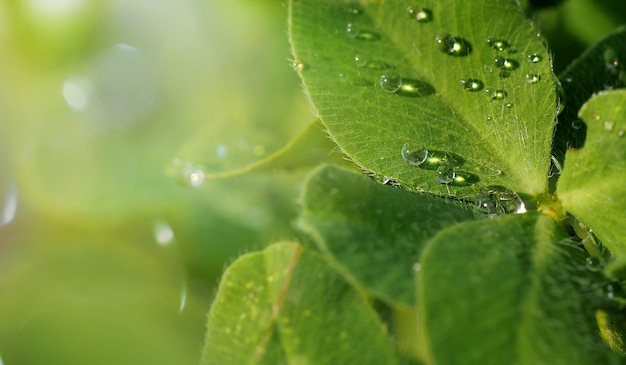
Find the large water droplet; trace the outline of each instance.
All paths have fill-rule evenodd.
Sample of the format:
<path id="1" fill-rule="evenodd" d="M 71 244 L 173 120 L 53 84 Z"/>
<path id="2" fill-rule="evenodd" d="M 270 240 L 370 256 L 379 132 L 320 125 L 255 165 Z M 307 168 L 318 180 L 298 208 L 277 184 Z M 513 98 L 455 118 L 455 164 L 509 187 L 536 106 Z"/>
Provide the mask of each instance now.
<path id="1" fill-rule="evenodd" d="M 456 176 L 456 174 L 453 168 L 449 166 L 444 165 L 437 167 L 437 181 L 441 184 L 451 184 L 454 180 Z"/>
<path id="2" fill-rule="evenodd" d="M 539 54 L 533 53 L 534 54 L 530 54 L 527 56 L 527 60 L 532 63 L 537 63 L 541 61 L 542 59 L 542 58 Z"/>
<path id="3" fill-rule="evenodd" d="M 466 78 L 468 79 L 464 79 L 460 80 L 461 85 L 463 86 L 464 90 L 473 92 L 482 90 L 483 86 L 483 82 L 481 80 L 470 78 Z"/>
<path id="4" fill-rule="evenodd" d="M 494 49 L 500 51 L 504 51 L 504 50 L 509 48 L 509 46 L 510 46 L 508 42 L 504 40 L 496 38 L 497 37 L 489 36 L 486 41 L 489 46 Z"/>
<path id="5" fill-rule="evenodd" d="M 507 58 L 503 56 L 499 55 L 494 57 L 494 62 L 495 66 L 504 70 L 512 71 L 518 68 L 519 64 L 516 60 Z"/>
<path id="6" fill-rule="evenodd" d="M 408 142 L 403 145 L 402 150 L 402 156 L 405 162 L 413 166 L 419 166 L 423 164 L 427 159 L 429 154 L 428 150 L 417 144 L 412 142 Z"/>
<path id="7" fill-rule="evenodd" d="M 539 82 L 541 78 L 540 77 L 539 75 L 533 74 L 525 74 L 526 82 L 531 84 Z"/>
<path id="8" fill-rule="evenodd" d="M 388 71 L 384 74 L 380 76 L 380 87 L 386 92 L 390 93 L 394 93 L 400 89 L 402 85 L 402 79 L 398 73 L 394 71 Z"/>
<path id="9" fill-rule="evenodd" d="M 493 185 L 484 187 L 481 192 L 477 195 L 475 203 L 479 211 L 486 213 L 489 217 L 493 217 L 505 214 L 520 213 L 526 212 L 525 204 L 524 203 L 517 193 L 503 186 L 497 185 Z"/>
<path id="10" fill-rule="evenodd" d="M 346 33 L 350 38 L 359 40 L 368 41 L 374 41 L 379 39 L 381 37 L 377 33 L 363 29 L 362 29 L 357 25 L 353 23 L 348 23 L 346 27 Z"/>
<path id="11" fill-rule="evenodd" d="M 471 53 L 472 49 L 470 42 L 460 37 L 453 36 L 449 34 L 445 33 L 436 36 L 436 41 L 438 45 L 438 49 L 442 52 L 452 56 L 466 56 Z"/>
<path id="12" fill-rule="evenodd" d="M 420 97 L 434 94 L 435 90 L 433 86 L 429 84 L 416 79 L 412 79 L 402 78 L 402 85 L 397 92 L 398 95 L 412 97 Z"/>
<path id="13" fill-rule="evenodd" d="M 411 6 L 407 8 L 408 15 L 409 13 L 410 18 L 414 19 L 418 22 L 423 23 L 431 22 L 433 19 L 433 15 L 431 10 L 419 7 L 413 7 Z"/>
<path id="14" fill-rule="evenodd" d="M 411 165 L 431 170 L 437 170 L 440 166 L 450 167 L 459 166 L 464 163 L 464 159 L 459 156 L 449 152 L 445 151 L 428 149 L 412 142 L 408 142 L 403 146 L 402 155 L 405 161 Z"/>

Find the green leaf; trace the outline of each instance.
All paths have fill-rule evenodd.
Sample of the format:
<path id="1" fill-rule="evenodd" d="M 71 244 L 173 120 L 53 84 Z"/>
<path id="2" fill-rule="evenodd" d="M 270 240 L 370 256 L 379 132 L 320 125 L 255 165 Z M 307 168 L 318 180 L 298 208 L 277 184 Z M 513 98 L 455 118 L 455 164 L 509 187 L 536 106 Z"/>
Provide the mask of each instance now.
<path id="1" fill-rule="evenodd" d="M 241 256 L 224 274 L 217 296 L 209 314 L 207 335 L 201 364 L 346 364 L 350 363 L 367 364 L 398 364 L 394 348 L 385 335 L 383 327 L 373 310 L 355 290 L 316 253 L 309 251 L 294 243 L 281 243 L 270 246 L 266 250 Z"/>
<path id="2" fill-rule="evenodd" d="M 310 174 L 303 190 L 303 213 L 299 222 L 301 227 L 313 237 L 321 251 L 328 255 L 343 268 L 345 273 L 367 289 L 383 299 L 410 306 L 414 306 L 414 267 L 426 242 L 440 230 L 465 220 L 477 219 L 475 211 L 470 205 L 429 195 L 411 193 L 380 184 L 359 174 L 332 166 L 323 166 Z"/>
<path id="3" fill-rule="evenodd" d="M 456 170 L 474 174 L 481 184 L 497 184 L 530 194 L 542 192 L 546 186 L 556 105 L 555 83 L 547 50 L 533 27 L 508 0 L 488 0 L 466 2 L 433 0 L 420 2 L 431 22 L 419 22 L 409 16 L 407 6 L 416 4 L 400 1 L 368 1 L 363 5 L 333 0 L 292 0 L 290 8 L 290 39 L 300 75 L 316 111 L 341 149 L 360 166 L 376 174 L 397 180 L 406 187 L 443 194 L 465 195 L 474 193 L 471 184 L 438 184 L 435 170 L 411 166 L 404 162 L 401 153 L 404 143 L 412 142 L 432 150 L 456 154 L 454 165 Z M 472 46 L 469 54 L 457 57 L 442 52 L 435 36 L 449 34 Z M 393 76 L 390 71 L 402 77 L 403 85 L 396 93 L 384 92 L 379 84 L 382 75 Z M 514 70 L 502 78 L 494 60 L 497 55 L 511 59 Z M 489 37 L 506 42 L 503 51 L 494 50 L 486 41 Z M 480 80 L 479 91 L 465 91 L 471 83 L 461 84 L 466 79 Z M 486 91 L 505 90 L 506 98 L 494 101 Z M 539 78 L 539 82 L 529 82 L 534 74 Z M 534 54 L 536 62 L 529 62 L 528 56 Z"/>
<path id="4" fill-rule="evenodd" d="M 626 68 L 623 63 L 626 58 L 626 28 L 622 27 L 589 49 L 574 62 L 559 76 L 563 89 L 564 97 L 561 101 L 564 109 L 559 116 L 554 142 L 554 154 L 562 162 L 567 149 L 584 147 L 587 126 L 581 123 L 578 117 L 578 113 L 583 104 L 595 93 L 609 89 L 626 87 Z"/>
<path id="5" fill-rule="evenodd" d="M 588 128 L 585 146 L 579 150 L 568 150 L 563 174 L 559 181 L 557 192 L 565 209 L 586 224 L 614 255 L 623 256 L 626 252 L 626 191 L 624 176 L 626 168 L 626 90 L 621 89 L 598 94 L 590 99 L 581 109 L 579 115 L 585 122 Z"/>
<path id="6" fill-rule="evenodd" d="M 598 294 L 593 275 L 585 266 L 586 253 L 567 239 L 563 230 L 549 217 L 535 212 L 484 221 L 463 223 L 444 231 L 429 243 L 422 255 L 422 268 L 417 278 L 418 308 L 421 312 L 422 324 L 430 350 L 431 363 L 444 364 L 606 364 L 616 356 L 602 341 L 598 333 L 592 302 Z"/>

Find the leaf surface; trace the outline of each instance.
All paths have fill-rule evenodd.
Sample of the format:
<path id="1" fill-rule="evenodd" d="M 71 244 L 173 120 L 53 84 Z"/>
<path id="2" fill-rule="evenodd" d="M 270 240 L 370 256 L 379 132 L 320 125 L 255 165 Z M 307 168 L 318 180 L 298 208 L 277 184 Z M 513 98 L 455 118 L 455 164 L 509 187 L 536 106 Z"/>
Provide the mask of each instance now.
<path id="1" fill-rule="evenodd" d="M 408 165 L 401 156 L 402 145 L 411 141 L 432 151 L 455 153 L 454 170 L 474 174 L 480 184 L 497 184 L 530 194 L 542 192 L 546 185 L 555 113 L 555 84 L 547 51 L 533 27 L 509 1 L 421 1 L 419 7 L 407 1 L 366 1 L 363 5 L 335 0 L 292 0 L 290 8 L 290 37 L 295 58 L 299 63 L 300 75 L 313 105 L 332 136 L 348 156 L 365 169 L 401 182 L 405 187 L 443 194 L 467 195 L 473 193 L 472 184 L 438 184 L 436 171 Z M 385 92 L 380 85 L 382 75 L 388 76 L 387 85 L 394 79 L 390 71 L 402 77 L 402 87 L 394 93 Z M 429 22 L 419 22 L 406 11 L 409 6 L 426 12 Z M 503 41 L 502 51 L 493 48 L 487 41 L 489 37 Z M 509 60 L 510 73 L 494 61 L 498 56 Z M 472 84 L 468 79 L 477 80 L 477 91 L 466 91 Z M 491 99 L 496 90 L 502 90 L 502 100 Z M 441 45 L 436 42 L 437 34 L 443 40 Z M 460 51 L 455 51 L 454 45 L 460 45 Z M 449 55 L 456 52 L 462 56 Z"/>
<path id="2" fill-rule="evenodd" d="M 440 230 L 460 222 L 479 218 L 470 205 L 429 195 L 411 193 L 380 184 L 359 174 L 332 166 L 323 166 L 311 174 L 303 190 L 303 212 L 299 226 L 312 235 L 321 251 L 329 255 L 343 268 L 345 272 L 368 290 L 385 299 L 410 306 L 414 306 L 414 268 L 427 241 Z"/>
<path id="3" fill-rule="evenodd" d="M 588 128 L 585 146 L 579 150 L 568 150 L 563 174 L 556 189 L 565 209 L 586 224 L 612 253 L 622 257 L 626 252 L 626 225 L 626 185 L 624 181 L 626 170 L 626 90 L 620 89 L 601 93 L 591 98 L 581 109 L 579 115 L 585 122 Z"/>
<path id="4" fill-rule="evenodd" d="M 385 335 L 383 328 L 374 311 L 354 289 L 317 254 L 293 243 L 283 242 L 271 246 L 263 251 L 245 255 L 239 258 L 224 274 L 217 296 L 209 314 L 207 335 L 201 364 L 333 364 L 398 364 L 394 348 Z"/>
<path id="5" fill-rule="evenodd" d="M 598 332 L 592 303 L 598 293 L 594 274 L 585 267 L 586 252 L 567 240 L 564 231 L 549 217 L 534 212 L 478 222 L 463 223 L 444 231 L 429 243 L 422 256 L 422 268 L 417 277 L 418 307 L 430 350 L 431 364 L 573 364 L 614 363 L 616 355 L 603 344 Z"/>

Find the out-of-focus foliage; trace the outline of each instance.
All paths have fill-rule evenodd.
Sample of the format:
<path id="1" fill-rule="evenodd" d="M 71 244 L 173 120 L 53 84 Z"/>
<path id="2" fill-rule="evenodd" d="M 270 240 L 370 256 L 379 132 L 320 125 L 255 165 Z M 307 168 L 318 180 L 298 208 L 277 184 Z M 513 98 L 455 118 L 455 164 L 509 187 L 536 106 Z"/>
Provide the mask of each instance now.
<path id="1" fill-rule="evenodd" d="M 252 165 L 281 148 L 313 119 L 290 63 L 286 32 L 286 8 L 276 1 L 130 1 L 0 1 L 0 357 L 7 364 L 127 363 L 184 364 L 199 362 L 207 309 L 223 266 L 239 253 L 263 246 L 274 239 L 294 237 L 291 226 L 297 207 L 294 203 L 305 171 L 294 169 L 214 181 L 207 176 Z"/>

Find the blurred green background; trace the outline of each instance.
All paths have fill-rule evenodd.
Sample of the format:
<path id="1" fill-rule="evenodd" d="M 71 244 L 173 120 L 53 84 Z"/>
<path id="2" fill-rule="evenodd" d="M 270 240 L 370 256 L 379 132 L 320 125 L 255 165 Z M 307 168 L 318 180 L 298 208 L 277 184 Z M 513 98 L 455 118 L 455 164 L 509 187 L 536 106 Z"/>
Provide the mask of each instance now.
<path id="1" fill-rule="evenodd" d="M 195 364 L 199 360 L 207 311 L 222 269 L 239 254 L 277 240 L 299 238 L 291 223 L 298 213 L 297 196 L 307 168 L 244 175 L 221 180 L 209 179 L 210 175 L 247 166 L 277 151 L 313 119 L 292 66 L 287 38 L 287 6 L 285 0 L 26 0 L 20 1 L 0 0 L 0 364 Z M 626 10 L 620 1 L 566 0 L 534 12 L 555 53 L 557 73 L 578 53 L 624 21 Z"/>

